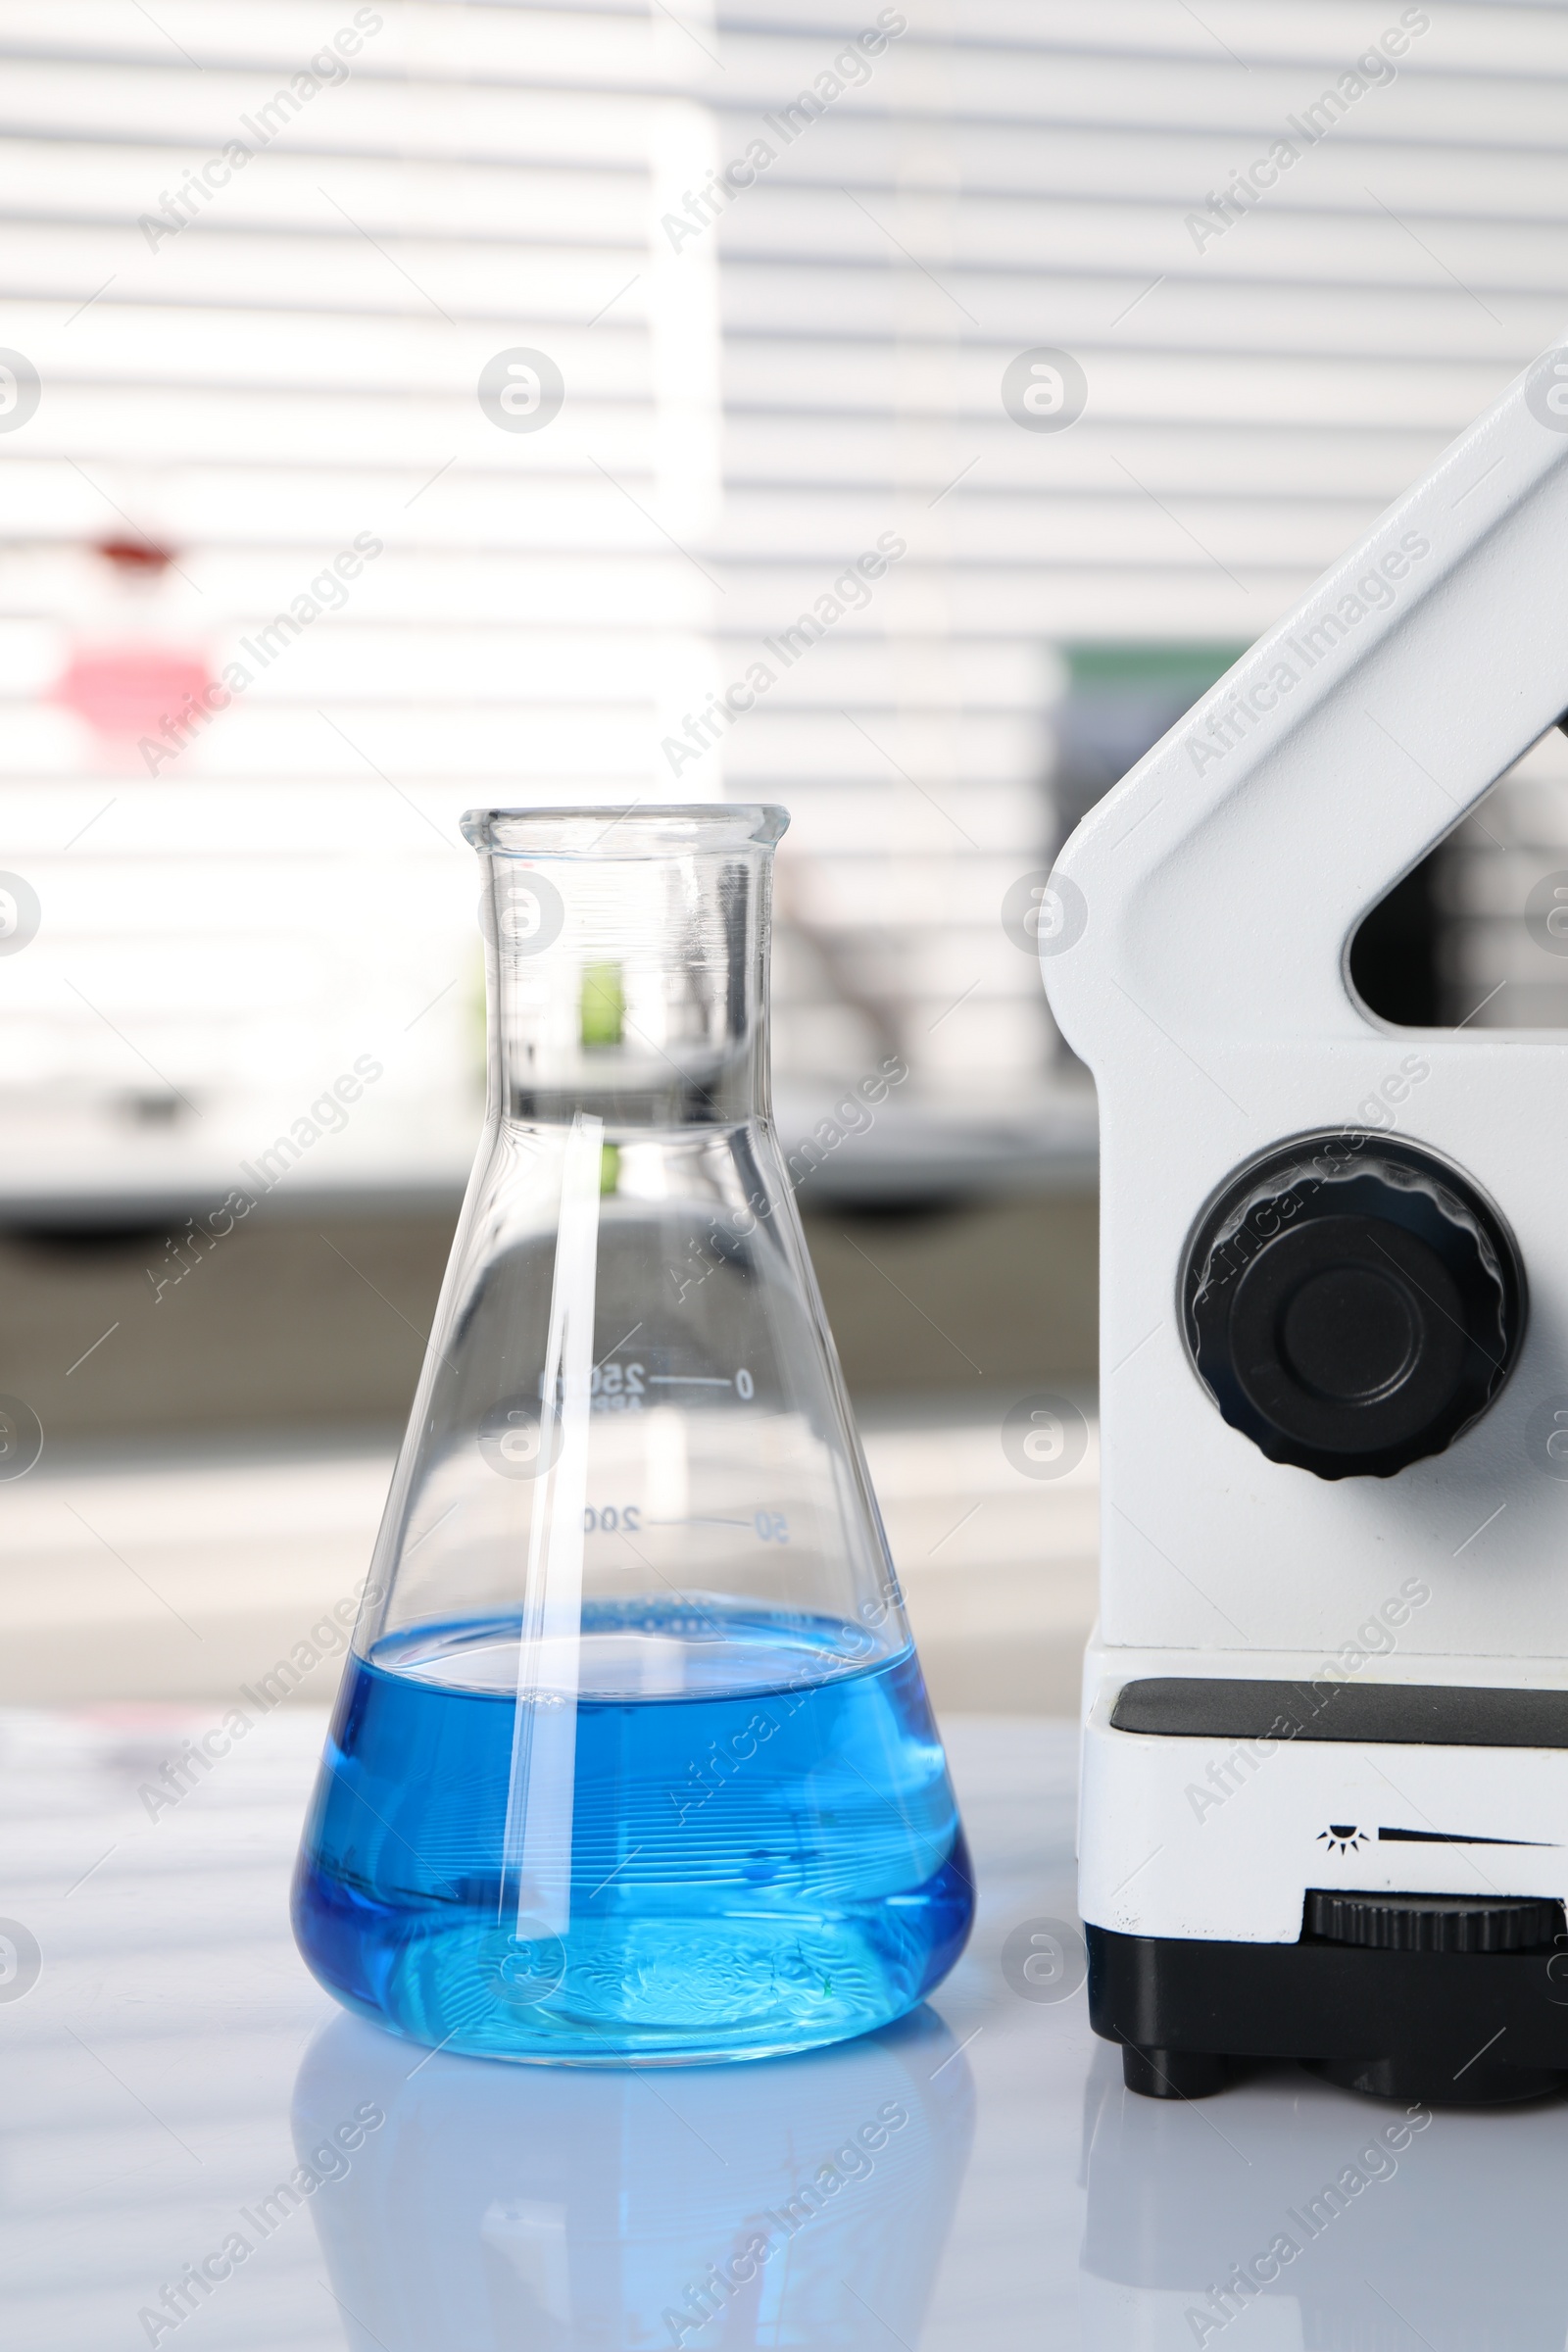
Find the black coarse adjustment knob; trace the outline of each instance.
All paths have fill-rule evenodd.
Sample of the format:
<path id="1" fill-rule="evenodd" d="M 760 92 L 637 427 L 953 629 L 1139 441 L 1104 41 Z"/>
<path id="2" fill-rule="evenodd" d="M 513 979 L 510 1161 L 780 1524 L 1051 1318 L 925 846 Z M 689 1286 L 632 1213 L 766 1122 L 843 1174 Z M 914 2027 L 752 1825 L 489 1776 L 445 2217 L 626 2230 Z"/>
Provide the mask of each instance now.
<path id="1" fill-rule="evenodd" d="M 1565 1933 L 1563 1903 L 1552 1898 L 1501 1898 L 1418 1894 L 1355 1894 L 1320 1889 L 1307 1892 L 1304 1923 L 1307 1935 L 1331 1941 L 1384 1950 L 1481 1953 L 1543 1950 Z"/>
<path id="2" fill-rule="evenodd" d="M 1516 1246 L 1496 1209 L 1456 1170 L 1424 1149 L 1356 1131 L 1299 1137 L 1237 1171 L 1206 1209 L 1189 1246 L 1182 1279 L 1186 1337 L 1195 1365 L 1227 1422 L 1250 1437 L 1272 1459 L 1329 1478 L 1390 1475 L 1449 1446 L 1496 1397 L 1518 1353 L 1526 1313 L 1525 1278 Z"/>

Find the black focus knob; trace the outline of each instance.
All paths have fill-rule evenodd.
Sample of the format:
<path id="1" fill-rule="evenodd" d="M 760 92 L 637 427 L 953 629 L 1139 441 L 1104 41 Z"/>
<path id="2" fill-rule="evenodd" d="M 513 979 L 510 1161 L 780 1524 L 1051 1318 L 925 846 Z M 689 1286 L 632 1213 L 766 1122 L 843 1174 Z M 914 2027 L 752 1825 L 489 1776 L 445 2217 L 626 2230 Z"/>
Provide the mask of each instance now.
<path id="1" fill-rule="evenodd" d="M 1465 1953 L 1531 1951 L 1551 1948 L 1564 1932 L 1564 1905 L 1555 1898 L 1487 1898 L 1419 1894 L 1356 1894 L 1320 1889 L 1307 1891 L 1304 1925 L 1308 1936 L 1373 1949 Z"/>
<path id="2" fill-rule="evenodd" d="M 1205 1211 L 1188 1249 L 1182 1283 L 1186 1335 L 1195 1365 L 1227 1422 L 1252 1439 L 1269 1457 L 1330 1478 L 1387 1476 L 1449 1445 L 1494 1402 L 1517 1355 L 1527 1311 L 1523 1270 L 1515 1243 L 1495 1208 L 1461 1174 L 1432 1153 L 1400 1142 L 1352 1131 L 1298 1138 L 1237 1171 Z"/>

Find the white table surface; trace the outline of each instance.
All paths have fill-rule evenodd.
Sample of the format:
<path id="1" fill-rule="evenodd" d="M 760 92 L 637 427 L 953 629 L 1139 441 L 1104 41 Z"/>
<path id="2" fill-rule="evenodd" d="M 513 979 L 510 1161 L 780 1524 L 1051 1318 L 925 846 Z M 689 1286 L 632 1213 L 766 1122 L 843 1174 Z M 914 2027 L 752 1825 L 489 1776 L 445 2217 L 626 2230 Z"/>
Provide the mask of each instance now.
<path id="1" fill-rule="evenodd" d="M 1400 2113 L 1278 2068 L 1207 2103 L 1147 2103 L 1123 2094 L 1117 2056 L 1089 2034 L 1083 1997 L 1027 1998 L 1014 1957 L 1039 1920 L 1072 1919 L 1072 1732 L 1053 1723 L 959 1717 L 947 1727 L 982 1892 L 970 1950 L 924 2013 L 901 2029 L 800 2061 L 594 2076 L 428 2056 L 339 2013 L 296 1958 L 285 1918 L 288 1874 L 324 1716 L 302 1707 L 270 1717 L 182 1803 L 149 1821 L 136 1790 L 205 1719 L 148 1709 L 0 1716 L 0 1914 L 23 1965 L 0 1984 L 3 2343 L 22 2352 L 352 2346 L 352 2352 L 614 2352 L 672 2345 L 704 2277 L 760 2232 L 772 2250 L 754 2279 L 680 2338 L 694 2352 L 790 2346 L 941 2352 L 1079 2346 L 1145 2352 L 1223 2342 L 1226 2352 L 1562 2352 L 1568 2322 L 1568 2103 L 1437 2117 L 1396 2155 L 1362 2153 Z M 1276 2282 L 1225 2316 L 1208 2291 L 1293 2228 L 1303 2246 Z M 172 2326 L 162 2292 L 239 2233 L 252 2249 Z M 296 2170 L 361 2108 L 384 2117 L 352 2153 Z M 868 2163 L 834 2158 L 889 2105 L 906 2117 Z M 1289 2218 L 1355 2173 L 1315 2238 Z M 836 2183 L 788 2225 L 779 2208 L 832 2164 Z"/>

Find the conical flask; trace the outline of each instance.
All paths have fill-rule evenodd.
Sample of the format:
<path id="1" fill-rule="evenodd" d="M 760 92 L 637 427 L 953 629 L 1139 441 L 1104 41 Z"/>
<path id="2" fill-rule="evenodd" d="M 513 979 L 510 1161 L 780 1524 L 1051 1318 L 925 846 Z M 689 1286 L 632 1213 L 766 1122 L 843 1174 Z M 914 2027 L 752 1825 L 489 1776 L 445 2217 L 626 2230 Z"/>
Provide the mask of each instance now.
<path id="1" fill-rule="evenodd" d="M 884 2024 L 919 2003 L 962 1949 L 974 1904 L 961 1827 L 768 1109 L 766 995 L 771 861 L 784 811 L 736 806 L 469 812 L 464 830 L 482 858 L 490 1013 L 488 1114 L 307 1826 L 295 1890 L 295 1933 L 315 1974 L 344 2003 L 416 2040 L 468 2054 L 582 2065 L 741 2059 L 825 2044 Z"/>

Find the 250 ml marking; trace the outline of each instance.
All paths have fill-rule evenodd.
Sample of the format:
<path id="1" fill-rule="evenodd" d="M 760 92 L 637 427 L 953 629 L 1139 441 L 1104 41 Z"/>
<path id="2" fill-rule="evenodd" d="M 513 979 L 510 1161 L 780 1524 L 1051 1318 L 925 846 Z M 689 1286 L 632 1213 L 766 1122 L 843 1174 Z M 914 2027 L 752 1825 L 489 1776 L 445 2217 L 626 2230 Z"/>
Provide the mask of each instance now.
<path id="1" fill-rule="evenodd" d="M 613 1362 L 594 1367 L 590 1379 L 590 1408 L 593 1413 L 641 1411 L 649 1387 L 697 1386 L 725 1390 L 732 1389 L 744 1402 L 755 1396 L 755 1378 L 744 1367 L 731 1376 L 649 1374 L 641 1362 L 622 1365 Z M 558 1374 L 556 1390 L 558 1411 L 564 1401 L 564 1380 Z M 548 1374 L 539 1374 L 538 1393 L 542 1400 L 546 1396 Z"/>

